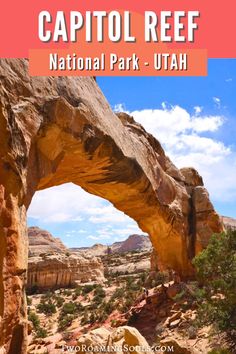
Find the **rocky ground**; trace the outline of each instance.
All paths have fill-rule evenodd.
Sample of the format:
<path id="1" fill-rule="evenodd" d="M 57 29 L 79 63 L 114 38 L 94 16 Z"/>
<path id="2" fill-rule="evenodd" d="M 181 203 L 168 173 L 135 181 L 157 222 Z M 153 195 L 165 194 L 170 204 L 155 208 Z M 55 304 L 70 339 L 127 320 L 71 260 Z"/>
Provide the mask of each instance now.
<path id="1" fill-rule="evenodd" d="M 151 256 L 146 252 L 133 252 L 124 254 L 119 260 L 116 255 L 104 256 L 103 260 L 106 280 L 102 283 L 94 282 L 80 285 L 74 288 L 66 289 L 59 289 L 53 292 L 28 296 L 29 328 L 29 354 L 38 354 L 43 353 L 58 354 L 62 352 L 63 346 L 93 343 L 93 345 L 107 345 L 108 338 L 118 337 L 117 330 L 122 332 L 116 344 L 125 341 L 125 332 L 129 333 L 136 329 L 133 334 L 136 344 L 145 343 L 146 346 L 167 347 L 174 347 L 174 353 L 181 354 L 203 354 L 210 353 L 213 349 L 229 346 L 223 335 L 218 336 L 212 332 L 211 327 L 197 327 L 197 315 L 195 297 L 195 282 L 177 283 L 170 279 L 170 275 L 166 273 L 158 273 L 155 278 L 150 278 L 147 271 L 140 271 L 139 265 Z M 134 262 L 132 272 L 127 272 L 130 262 Z M 144 296 L 144 286 L 148 291 L 148 295 Z M 121 271 L 120 260 L 124 263 Z M 229 350 L 226 354 L 234 352 Z M 138 266 L 134 266 L 136 261 Z"/>
<path id="2" fill-rule="evenodd" d="M 101 252 L 99 260 L 102 265 L 102 276 L 92 279 L 85 274 L 91 271 L 88 264 L 82 269 L 83 277 L 69 286 L 45 290 L 35 289 L 35 293 L 28 295 L 29 341 L 28 354 L 39 354 L 43 353 L 58 354 L 68 346 L 95 345 L 142 345 L 146 348 L 154 348 L 157 353 L 163 352 L 160 348 L 165 348 L 164 352 L 173 352 L 177 354 L 225 354 L 236 353 L 231 344 L 224 334 L 216 334 L 211 327 L 199 326 L 196 296 L 197 289 L 196 282 L 181 282 L 174 272 L 150 272 L 150 262 L 153 256 L 152 250 L 147 246 L 145 236 L 132 236 L 123 242 L 111 247 L 96 245 L 92 247 L 92 252 L 87 248 L 74 251 L 65 249 L 63 244 L 54 239 L 52 235 L 45 235 L 49 254 L 39 254 L 30 257 L 32 273 L 34 259 L 40 257 L 45 258 L 45 265 L 50 257 L 59 260 L 67 257 L 67 261 L 72 257 L 91 257 L 89 263 L 94 257 L 94 250 Z M 46 241 L 40 237 L 34 239 L 34 244 Z M 55 253 L 54 249 L 60 245 L 61 253 Z M 125 249 L 125 252 L 115 252 L 119 249 Z M 51 269 L 54 274 L 57 267 Z M 50 274 L 50 268 L 44 272 Z M 48 239 L 52 244 L 48 247 Z M 75 272 L 75 268 L 71 267 L 72 272 Z M 224 351 L 221 348 L 231 348 Z M 73 352 L 80 353 L 79 349 Z M 101 270 L 100 263 L 97 268 Z M 60 267 L 56 270 L 61 271 Z"/>

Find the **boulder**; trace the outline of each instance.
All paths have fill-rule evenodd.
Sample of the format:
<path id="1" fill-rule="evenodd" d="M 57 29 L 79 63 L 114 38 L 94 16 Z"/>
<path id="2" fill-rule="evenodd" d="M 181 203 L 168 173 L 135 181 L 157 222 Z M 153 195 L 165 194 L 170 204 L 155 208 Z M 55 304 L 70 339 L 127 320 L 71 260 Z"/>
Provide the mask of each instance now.
<path id="1" fill-rule="evenodd" d="M 137 329 L 129 326 L 124 326 L 116 329 L 111 332 L 104 328 L 100 328 L 93 330 L 86 334 L 79 337 L 77 341 L 78 350 L 77 353 L 88 353 L 95 352 L 97 348 L 102 347 L 109 348 L 113 348 L 112 351 L 114 353 L 120 353 L 131 352 L 135 354 L 140 354 L 146 351 L 152 353 L 152 351 L 149 345 L 143 336 L 139 332 Z M 81 347 L 84 346 L 85 350 Z M 109 350 L 106 351 L 109 352 Z"/>
<path id="2" fill-rule="evenodd" d="M 171 351 L 175 354 L 195 354 L 197 353 L 188 348 L 178 341 L 170 338 L 167 338 L 162 340 L 161 339 L 160 344 L 164 347 L 173 347 L 173 351 Z"/>

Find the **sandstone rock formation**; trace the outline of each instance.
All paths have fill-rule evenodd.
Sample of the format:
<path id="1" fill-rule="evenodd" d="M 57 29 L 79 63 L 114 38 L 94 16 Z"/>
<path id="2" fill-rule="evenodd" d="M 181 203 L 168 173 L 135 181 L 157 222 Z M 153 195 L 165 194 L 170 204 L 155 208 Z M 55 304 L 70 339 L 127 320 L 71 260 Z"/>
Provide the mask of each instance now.
<path id="1" fill-rule="evenodd" d="M 191 277 L 193 273 L 191 258 L 206 245 L 212 232 L 222 231 L 222 224 L 213 207 L 198 175 L 193 169 L 178 170 L 165 154 L 159 142 L 126 114 L 115 115 L 112 111 L 93 78 L 85 77 L 28 77 L 28 60 L 18 59 L 0 59 L 0 258 L 0 348 L 11 354 L 25 353 L 27 332 L 26 307 L 24 291 L 26 278 L 28 243 L 26 221 L 26 212 L 35 191 L 69 182 L 79 185 L 87 191 L 111 201 L 117 209 L 121 210 L 135 220 L 143 231 L 149 234 L 153 245 L 157 252 L 160 266 L 173 268 L 184 277 Z"/>
<path id="2" fill-rule="evenodd" d="M 112 333 L 105 328 L 100 328 L 93 330 L 87 334 L 80 337 L 77 342 L 79 350 L 77 352 L 78 354 L 87 353 L 91 353 L 91 348 L 89 351 L 89 347 L 99 348 L 99 347 L 110 348 L 114 348 L 113 351 L 115 353 L 131 352 L 135 354 L 140 354 L 146 351 L 146 352 L 153 353 L 149 345 L 143 336 L 139 333 L 137 329 L 132 327 L 126 326 L 115 329 Z M 84 345 L 85 351 L 80 349 Z M 109 350 L 106 351 L 109 352 Z"/>
<path id="3" fill-rule="evenodd" d="M 48 231 L 40 229 L 39 227 L 30 227 L 28 228 L 29 248 L 29 256 L 36 256 L 45 253 L 64 253 L 69 251 L 59 238 L 56 238 L 51 235 Z"/>
<path id="4" fill-rule="evenodd" d="M 117 253 L 121 253 L 133 251 L 138 250 L 147 250 L 151 249 L 151 243 L 148 237 L 147 237 L 143 235 L 139 235 L 133 234 L 135 235 L 130 235 L 120 246 L 117 250 Z"/>
<path id="5" fill-rule="evenodd" d="M 53 253 L 55 254 L 47 254 L 40 256 L 29 257 L 27 287 L 29 290 L 38 289 L 50 289 L 62 287 L 68 287 L 80 283 L 95 281 L 102 282 L 105 280 L 104 275 L 104 270 L 102 261 L 95 257 L 87 259 L 81 256 L 70 254 L 72 255 Z"/>
<path id="6" fill-rule="evenodd" d="M 84 283 L 85 282 L 95 281 L 102 282 L 105 280 L 104 275 L 104 268 L 100 259 L 95 257 L 83 257 L 82 255 L 72 254 L 59 238 L 53 237 L 48 231 L 40 229 L 39 227 L 28 227 L 29 247 L 29 254 L 27 280 L 27 288 L 29 292 L 37 289 L 40 290 L 50 289 L 62 287 L 68 287 L 80 282 Z"/>
<path id="7" fill-rule="evenodd" d="M 224 225 L 227 230 L 236 230 L 236 219 L 228 217 L 222 216 L 221 219 L 222 217 L 222 221 Z"/>

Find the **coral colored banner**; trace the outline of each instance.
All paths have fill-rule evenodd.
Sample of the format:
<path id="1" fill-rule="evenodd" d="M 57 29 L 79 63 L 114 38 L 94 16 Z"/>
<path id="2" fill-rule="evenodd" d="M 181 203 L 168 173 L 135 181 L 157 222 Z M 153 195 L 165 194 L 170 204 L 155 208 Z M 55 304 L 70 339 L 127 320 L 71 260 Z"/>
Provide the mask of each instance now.
<path id="1" fill-rule="evenodd" d="M 14 1 L 10 0 L 2 2 L 0 16 L 0 57 L 29 57 L 31 75 L 72 75 L 201 75 L 206 75 L 207 71 L 206 52 L 209 58 L 236 58 L 235 31 L 235 22 L 236 4 L 235 0 L 211 2 L 204 0 L 148 0 L 144 1 L 122 0 L 109 1 L 105 0 L 56 0 L 44 0 L 34 1 L 30 0 Z M 83 14 L 87 11 L 96 11 L 108 11 L 116 10 L 123 14 L 125 10 L 131 12 L 131 32 L 136 38 L 135 43 L 127 43 L 122 39 L 116 43 L 109 41 L 107 34 L 108 30 L 105 19 L 104 26 L 105 38 L 102 43 L 94 39 L 89 43 L 85 41 L 85 29 L 78 31 L 78 41 L 74 43 L 64 43 L 61 39 L 56 43 L 52 41 L 44 42 L 40 41 L 38 29 L 38 19 L 40 11 L 49 11 L 52 17 L 51 23 L 47 23 L 47 29 L 53 33 L 55 28 L 56 15 L 58 11 L 64 11 L 66 23 L 69 24 L 69 16 L 71 11 L 78 11 Z M 169 43 L 153 42 L 147 43 L 144 39 L 145 28 L 144 23 L 144 11 L 152 11 L 158 14 L 162 11 L 186 11 L 199 11 L 200 15 L 196 20 L 198 28 L 194 34 L 194 40 L 191 44 L 188 40 L 180 44 L 173 40 Z M 90 57 L 93 62 L 92 70 L 71 69 L 70 63 L 82 68 L 83 58 Z M 117 54 L 117 60 L 123 57 L 126 62 L 126 68 L 124 71 L 120 62 L 111 69 L 110 59 L 110 53 Z M 105 56 L 105 64 L 98 68 L 94 63 L 95 58 L 99 58 L 103 52 Z M 130 56 L 136 64 L 136 70 L 127 70 L 127 60 Z M 174 19 L 170 18 L 171 28 L 168 32 L 174 39 Z M 182 33 L 187 37 L 187 21 L 183 19 L 184 29 Z M 187 69 L 185 65 L 180 54 L 187 54 Z M 164 55 L 161 69 L 160 58 L 157 64 L 158 54 Z M 58 70 L 56 66 L 56 57 L 49 56 L 58 53 Z M 50 59 L 54 66 L 53 70 L 50 70 Z M 61 56 L 64 56 L 65 62 L 64 64 Z M 138 57 L 138 64 L 134 56 Z M 94 34 L 94 25 L 91 26 Z M 158 28 L 158 37 L 161 30 Z M 70 33 L 69 26 L 66 31 Z M 177 64 L 181 64 L 179 69 Z"/>
<path id="2" fill-rule="evenodd" d="M 88 75 L 95 76 L 156 76 L 207 76 L 207 54 L 206 50 L 186 50 L 184 53 L 180 50 L 158 53 L 150 51 L 142 55 L 142 49 L 133 54 L 131 50 L 122 48 L 121 51 L 117 50 L 110 51 L 109 49 L 103 52 L 98 52 L 94 55 L 93 50 L 86 52 L 86 56 L 80 56 L 80 53 L 66 50 L 32 50 L 29 55 L 30 63 L 29 71 L 31 76 L 88 76 Z M 58 64 L 58 68 L 50 71 L 50 54 L 52 64 L 56 65 L 61 57 L 61 63 Z M 68 59 L 68 64 L 64 62 L 64 58 Z M 76 66 L 78 62 L 79 67 Z"/>
<path id="3" fill-rule="evenodd" d="M 207 49 L 209 58 L 236 58 L 235 31 L 235 22 L 236 4 L 235 0 L 220 1 L 192 0 L 147 0 L 143 1 L 125 0 L 114 0 L 110 1 L 104 0 L 43 0 L 34 1 L 30 0 L 25 0 L 17 1 L 9 0 L 1 2 L 0 13 L 0 57 L 28 57 L 29 49 L 52 48 L 56 49 L 64 47 L 62 43 L 41 43 L 38 37 L 38 16 L 41 10 L 47 10 L 54 15 L 59 9 L 68 12 L 73 10 L 75 11 L 116 10 L 123 9 L 143 14 L 144 11 L 150 10 L 155 11 L 168 10 L 172 11 L 179 10 L 196 10 L 200 11 L 199 26 L 194 44 L 181 43 L 181 49 L 190 48 Z"/>

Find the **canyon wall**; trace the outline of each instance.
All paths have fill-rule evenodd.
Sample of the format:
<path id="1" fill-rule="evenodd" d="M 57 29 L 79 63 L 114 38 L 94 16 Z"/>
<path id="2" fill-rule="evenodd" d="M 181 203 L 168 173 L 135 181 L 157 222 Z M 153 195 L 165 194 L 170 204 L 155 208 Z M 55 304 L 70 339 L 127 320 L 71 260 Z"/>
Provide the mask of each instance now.
<path id="1" fill-rule="evenodd" d="M 109 200 L 117 208 L 136 220 L 141 229 L 148 234 L 158 255 L 159 268 L 173 268 L 183 277 L 192 277 L 194 272 L 191 263 L 192 257 L 206 245 L 212 233 L 222 231 L 222 224 L 210 201 L 201 179 L 195 170 L 191 169 L 178 170 L 166 155 L 159 142 L 131 117 L 126 114 L 114 115 L 93 77 L 28 77 L 28 61 L 23 59 L 0 59 L 0 66 L 0 297 L 0 350 L 13 354 L 26 353 L 27 324 L 25 295 L 24 294 L 26 277 L 28 245 L 26 222 L 26 212 L 35 191 L 69 182 L 79 185 L 88 192 Z"/>
<path id="2" fill-rule="evenodd" d="M 79 283 L 91 282 L 92 281 L 102 282 L 105 280 L 104 275 L 104 270 L 102 262 L 97 258 L 85 258 L 81 256 L 71 254 L 69 255 L 61 253 L 61 254 L 54 253 L 53 254 L 30 257 L 28 262 L 28 266 L 27 287 L 28 291 L 32 291 L 74 286 Z"/>
<path id="3" fill-rule="evenodd" d="M 104 269 L 103 264 L 100 259 L 96 257 L 79 255 L 73 253 L 64 245 L 60 239 L 55 237 L 47 231 L 37 227 L 28 227 L 29 253 L 27 277 L 27 282 L 26 287 L 29 293 L 59 288 L 64 287 L 76 286 L 76 284 L 94 281 L 101 282 L 105 281 L 104 274 Z"/>

